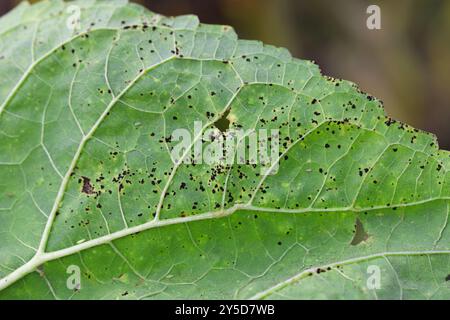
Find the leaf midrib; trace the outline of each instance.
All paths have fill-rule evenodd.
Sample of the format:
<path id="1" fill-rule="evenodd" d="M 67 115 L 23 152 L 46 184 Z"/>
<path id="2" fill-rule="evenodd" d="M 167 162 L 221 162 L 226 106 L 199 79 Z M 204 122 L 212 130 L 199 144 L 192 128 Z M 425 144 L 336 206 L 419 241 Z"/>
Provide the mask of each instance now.
<path id="1" fill-rule="evenodd" d="M 282 214 L 287 213 L 292 214 L 330 212 L 346 212 L 351 211 L 356 213 L 387 209 L 393 209 L 390 207 L 384 207 L 362 208 L 361 209 L 351 208 L 318 209 L 310 208 L 294 210 L 276 209 L 238 204 L 226 210 L 214 211 L 197 215 L 163 220 L 153 220 L 144 224 L 118 231 L 102 237 L 87 241 L 77 245 L 56 251 L 43 253 L 35 256 L 25 264 L 18 268 L 7 276 L 0 280 L 0 291 L 6 288 L 33 271 L 44 263 L 52 261 L 98 246 L 106 244 L 125 237 L 152 229 L 165 227 L 178 224 L 189 223 L 211 219 L 225 218 L 239 211 L 246 211 L 278 213 Z M 405 204 L 403 207 L 411 207 L 425 204 L 437 201 L 450 200 L 450 197 L 440 197 L 438 198 Z M 410 253 L 418 255 L 427 253 L 428 251 L 418 251 L 415 253 Z M 362 261 L 369 260 L 365 257 L 353 258 Z M 442 251 L 429 251 L 431 252 L 444 252 Z"/>

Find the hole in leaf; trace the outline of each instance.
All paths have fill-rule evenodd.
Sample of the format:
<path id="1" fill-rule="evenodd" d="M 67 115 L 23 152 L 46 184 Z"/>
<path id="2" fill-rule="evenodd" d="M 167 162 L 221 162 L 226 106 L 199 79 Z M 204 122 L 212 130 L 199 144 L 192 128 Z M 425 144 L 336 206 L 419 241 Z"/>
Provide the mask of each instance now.
<path id="1" fill-rule="evenodd" d="M 223 133 L 227 131 L 229 129 L 230 123 L 230 122 L 227 117 L 230 113 L 231 109 L 228 109 L 221 117 L 221 118 L 217 120 L 213 125 Z"/>
<path id="2" fill-rule="evenodd" d="M 360 219 L 358 218 L 357 217 L 355 224 L 355 234 L 350 244 L 355 246 L 358 245 L 362 242 L 366 241 L 369 237 L 368 233 L 364 230 L 364 227 Z"/>

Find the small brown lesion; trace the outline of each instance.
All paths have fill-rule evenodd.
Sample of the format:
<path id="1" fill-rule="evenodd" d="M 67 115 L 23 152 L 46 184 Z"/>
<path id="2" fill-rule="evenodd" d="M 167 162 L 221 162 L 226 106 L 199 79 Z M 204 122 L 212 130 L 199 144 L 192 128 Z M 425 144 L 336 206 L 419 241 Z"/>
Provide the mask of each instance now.
<path id="1" fill-rule="evenodd" d="M 39 275 L 40 277 L 44 278 L 45 276 L 45 274 L 43 266 L 39 267 L 36 269 L 36 271 Z"/>
<path id="2" fill-rule="evenodd" d="M 90 195 L 95 193 L 94 187 L 92 186 L 91 181 L 90 179 L 86 177 L 82 177 L 83 181 L 83 183 L 82 192 L 86 194 Z"/>

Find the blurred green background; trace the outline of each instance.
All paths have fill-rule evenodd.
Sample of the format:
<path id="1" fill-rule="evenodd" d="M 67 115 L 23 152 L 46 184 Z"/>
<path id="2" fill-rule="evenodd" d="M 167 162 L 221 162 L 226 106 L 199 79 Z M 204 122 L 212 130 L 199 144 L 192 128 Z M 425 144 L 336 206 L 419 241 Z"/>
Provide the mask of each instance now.
<path id="1" fill-rule="evenodd" d="M 135 0 L 153 11 L 167 15 L 197 14 L 204 23 L 224 24 L 233 25 L 241 38 L 262 40 L 267 43 L 288 48 L 295 57 L 317 61 L 325 74 L 355 82 L 364 90 L 384 101 L 387 112 L 391 117 L 436 134 L 439 138 L 441 147 L 450 151 L 450 0 L 374 0 L 370 1 L 360 0 Z M 371 31 L 366 28 L 367 8 L 371 3 L 381 6 L 382 22 L 382 30 Z M 0 0 L 0 14 L 6 13 L 21 0 Z"/>

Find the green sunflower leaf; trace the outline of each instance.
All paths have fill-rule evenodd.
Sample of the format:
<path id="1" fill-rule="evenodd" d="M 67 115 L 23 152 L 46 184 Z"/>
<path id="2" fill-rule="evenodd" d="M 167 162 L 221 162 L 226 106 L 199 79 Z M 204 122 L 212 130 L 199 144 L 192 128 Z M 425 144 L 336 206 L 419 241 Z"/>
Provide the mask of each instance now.
<path id="1" fill-rule="evenodd" d="M 0 224 L 0 299 L 251 299 L 338 299 L 446 299 L 450 298 L 450 231 L 448 224 L 450 192 L 450 153 L 440 150 L 434 136 L 387 118 L 380 101 L 359 91 L 353 83 L 325 77 L 314 63 L 292 58 L 287 50 L 239 39 L 231 27 L 200 24 L 196 16 L 165 17 L 124 1 L 43 1 L 33 5 L 23 4 L 0 20 Z M 235 130 L 276 133 L 279 144 L 275 162 L 268 168 L 261 163 L 209 163 L 187 161 L 198 143 L 211 146 L 214 141 L 205 141 L 204 132 L 215 128 L 224 135 Z M 172 134 L 181 129 L 191 134 L 193 139 L 176 162 L 172 152 L 178 145 Z"/>

